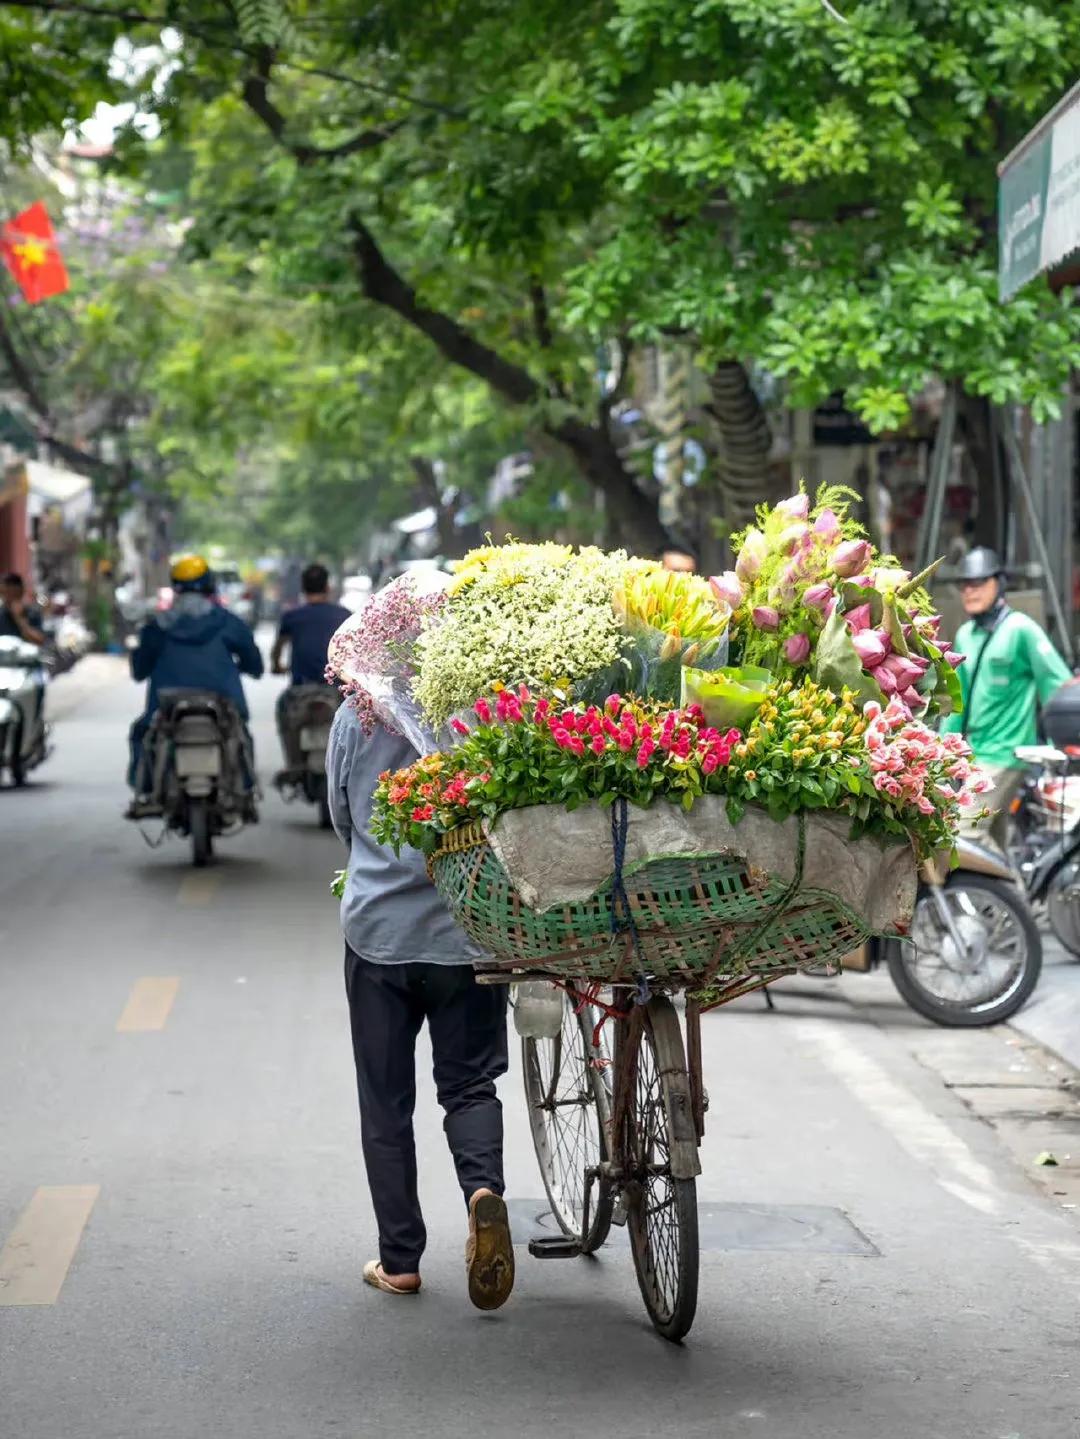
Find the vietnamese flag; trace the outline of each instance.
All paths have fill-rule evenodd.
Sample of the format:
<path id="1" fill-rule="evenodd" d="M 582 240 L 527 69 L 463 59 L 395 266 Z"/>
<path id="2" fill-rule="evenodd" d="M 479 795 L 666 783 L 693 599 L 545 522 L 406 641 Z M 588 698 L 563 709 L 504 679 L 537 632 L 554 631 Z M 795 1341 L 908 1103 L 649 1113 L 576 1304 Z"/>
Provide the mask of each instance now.
<path id="1" fill-rule="evenodd" d="M 36 304 L 69 288 L 69 277 L 57 246 L 52 226 L 44 204 L 39 200 L 4 225 L 0 231 L 0 253 L 28 304 Z"/>

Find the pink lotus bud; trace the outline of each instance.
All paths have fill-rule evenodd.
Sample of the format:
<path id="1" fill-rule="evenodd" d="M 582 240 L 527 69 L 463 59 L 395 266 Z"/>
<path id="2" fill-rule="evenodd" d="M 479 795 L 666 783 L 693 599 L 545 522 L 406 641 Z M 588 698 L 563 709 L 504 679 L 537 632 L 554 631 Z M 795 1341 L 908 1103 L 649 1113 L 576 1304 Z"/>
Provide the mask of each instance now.
<path id="1" fill-rule="evenodd" d="M 833 555 L 833 568 L 836 574 L 844 578 L 850 578 L 861 574 L 870 558 L 871 550 L 869 542 L 865 540 L 851 540 L 839 545 Z"/>
<path id="2" fill-rule="evenodd" d="M 722 575 L 711 577 L 709 583 L 715 596 L 719 602 L 727 605 L 734 609 L 742 603 L 744 596 L 744 589 L 738 575 L 733 571 L 726 571 Z"/>
<path id="3" fill-rule="evenodd" d="M 830 509 L 824 509 L 814 523 L 814 533 L 820 537 L 829 545 L 838 542 L 841 536 L 841 528 L 836 514 Z"/>
<path id="4" fill-rule="evenodd" d="M 894 695 L 897 689 L 895 676 L 881 664 L 873 672 L 874 678 L 883 692 L 887 695 Z"/>
<path id="5" fill-rule="evenodd" d="M 960 653 L 948 649 L 944 654 L 943 658 L 954 670 L 957 669 L 964 663 L 966 656 Z"/>
<path id="6" fill-rule="evenodd" d="M 810 655 L 810 642 L 808 636 L 804 633 L 800 632 L 789 636 L 784 645 L 784 654 L 789 663 L 796 665 L 804 664 Z"/>
<path id="7" fill-rule="evenodd" d="M 916 629 L 921 635 L 933 640 L 938 634 L 942 622 L 940 615 L 915 615 L 913 622 Z"/>
<path id="8" fill-rule="evenodd" d="M 907 657 L 892 653 L 884 660 L 883 665 L 894 677 L 896 684 L 896 690 L 900 692 L 915 685 L 925 672 L 926 662 L 913 657 Z"/>
<path id="9" fill-rule="evenodd" d="M 864 669 L 873 669 L 883 664 L 887 655 L 887 639 L 877 631 L 865 630 L 853 635 L 853 645 L 862 663 Z"/>
<path id="10" fill-rule="evenodd" d="M 871 627 L 871 612 L 869 602 L 852 609 L 845 614 L 845 619 L 851 631 L 857 634 Z"/>
<path id="11" fill-rule="evenodd" d="M 779 626 L 779 614 L 773 606 L 756 606 L 751 613 L 752 622 L 756 628 L 766 631 L 776 631 Z"/>
<path id="12" fill-rule="evenodd" d="M 776 507 L 776 512 L 787 518 L 804 521 L 808 518 L 809 510 L 809 497 L 803 492 L 779 503 Z"/>
<path id="13" fill-rule="evenodd" d="M 778 547 L 782 553 L 791 554 L 799 547 L 809 534 L 808 526 L 804 523 L 797 523 L 787 526 L 781 534 L 777 543 Z"/>
<path id="14" fill-rule="evenodd" d="M 823 614 L 830 600 L 834 598 L 833 591 L 828 584 L 821 582 L 810 587 L 803 593 L 803 604 Z"/>
<path id="15" fill-rule="evenodd" d="M 793 572 L 793 568 L 789 565 L 784 570 L 777 581 L 770 589 L 769 598 L 778 603 L 784 610 L 792 607 L 795 601 L 796 587 L 796 578 Z"/>
<path id="16" fill-rule="evenodd" d="M 749 529 L 746 534 L 736 562 L 736 574 L 739 579 L 748 583 L 756 579 L 768 554 L 768 545 L 764 535 L 756 529 Z"/>
<path id="17" fill-rule="evenodd" d="M 908 708 L 913 714 L 918 713 L 923 707 L 925 703 L 925 699 L 913 688 L 910 687 L 897 696 Z"/>

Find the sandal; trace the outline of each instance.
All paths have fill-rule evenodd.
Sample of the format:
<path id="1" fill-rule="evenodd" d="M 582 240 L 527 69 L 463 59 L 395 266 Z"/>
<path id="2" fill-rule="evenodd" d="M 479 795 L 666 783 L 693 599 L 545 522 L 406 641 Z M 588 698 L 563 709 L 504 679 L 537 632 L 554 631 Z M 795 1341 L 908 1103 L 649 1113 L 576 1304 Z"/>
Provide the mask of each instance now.
<path id="1" fill-rule="evenodd" d="M 475 1307 L 484 1310 L 493 1310 L 502 1306 L 510 1296 L 514 1282 L 514 1257 L 506 1205 L 502 1198 L 490 1192 L 473 1194 L 469 1207 L 469 1235 L 466 1245 L 466 1262 L 469 1298 Z"/>
<path id="2" fill-rule="evenodd" d="M 419 1292 L 421 1285 L 419 1280 L 415 1285 L 405 1286 L 394 1284 L 389 1276 L 385 1274 L 379 1261 L 371 1260 L 364 1265 L 362 1275 L 364 1282 L 381 1292 L 400 1296 L 405 1295 L 414 1295 Z"/>

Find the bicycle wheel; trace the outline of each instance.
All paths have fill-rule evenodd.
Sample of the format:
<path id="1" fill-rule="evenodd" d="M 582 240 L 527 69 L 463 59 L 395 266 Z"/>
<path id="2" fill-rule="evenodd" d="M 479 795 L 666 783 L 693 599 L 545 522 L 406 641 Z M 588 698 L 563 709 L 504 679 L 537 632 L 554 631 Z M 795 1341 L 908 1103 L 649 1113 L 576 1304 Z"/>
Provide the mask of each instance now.
<path id="1" fill-rule="evenodd" d="M 609 1157 L 610 1101 L 607 1067 L 594 1062 L 607 1056 L 591 1042 L 597 1016 L 590 1006 L 577 1015 L 569 998 L 565 996 L 560 1034 L 553 1039 L 523 1039 L 524 1082 L 531 1130 L 542 1179 L 553 1214 L 564 1234 L 579 1241 L 583 1253 L 591 1253 L 603 1244 L 610 1228 L 613 1199 L 610 1183 L 595 1179 L 589 1193 L 590 1202 L 587 1231 L 584 1212 L 587 1173 Z"/>
<path id="2" fill-rule="evenodd" d="M 630 1084 L 623 1141 L 624 1190 L 631 1249 L 641 1294 L 654 1327 L 666 1338 L 678 1343 L 691 1328 L 696 1310 L 699 1272 L 699 1244 L 696 1180 L 672 1175 L 672 1138 L 677 1129 L 681 1133 L 689 1095 L 685 1057 L 677 1013 L 668 998 L 655 996 L 640 1019 L 640 1040 L 632 1064 L 625 1073 L 616 1059 L 621 1081 Z M 630 1020 L 620 1026 L 620 1043 L 634 1043 L 629 1031 Z"/>

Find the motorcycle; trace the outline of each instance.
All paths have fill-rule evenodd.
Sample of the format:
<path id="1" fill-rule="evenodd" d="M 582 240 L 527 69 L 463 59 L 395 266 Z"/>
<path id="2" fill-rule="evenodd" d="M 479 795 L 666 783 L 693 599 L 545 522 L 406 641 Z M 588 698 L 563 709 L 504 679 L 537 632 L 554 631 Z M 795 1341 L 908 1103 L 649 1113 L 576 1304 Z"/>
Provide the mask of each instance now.
<path id="1" fill-rule="evenodd" d="M 140 764 L 143 771 L 137 789 L 150 800 L 132 807 L 127 816 L 136 820 L 158 816 L 164 818 L 166 830 L 191 839 L 193 866 L 202 868 L 212 859 L 214 839 L 236 833 L 246 824 L 257 822 L 256 796 L 257 790 L 250 744 L 238 710 L 219 694 L 197 690 L 162 690 L 157 711 L 145 736 Z"/>
<path id="2" fill-rule="evenodd" d="M 317 806 L 320 829 L 332 828 L 325 767 L 327 746 L 335 713 L 342 700 L 337 688 L 324 684 L 291 685 L 284 693 L 281 716 L 281 737 L 287 765 L 275 777 L 274 783 L 287 803 L 300 796 Z"/>
<path id="3" fill-rule="evenodd" d="M 938 1024 L 954 1027 L 977 1027 L 1005 1021 L 1020 1009 L 1036 986 L 1042 967 L 1042 942 L 1024 891 L 1008 861 L 995 849 L 963 836 L 957 842 L 957 866 L 950 871 L 946 862 L 928 862 L 921 867 L 913 921 L 907 938 L 874 941 L 870 951 L 871 964 L 885 962 L 897 991 L 915 1011 Z"/>
<path id="4" fill-rule="evenodd" d="M 1044 744 L 1017 748 L 1016 758 L 1031 767 L 1011 805 L 1010 853 L 1033 905 L 1044 905 L 1049 926 L 1062 945 L 1074 954 L 1080 955 L 1080 746 Z"/>
<path id="5" fill-rule="evenodd" d="M 48 679 L 45 657 L 40 647 L 18 638 L 0 636 L 0 775 L 6 770 L 14 787 L 22 787 L 28 772 L 43 762 L 50 752 L 49 727 L 45 719 L 45 691 Z"/>

